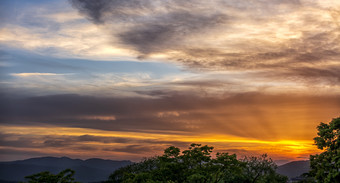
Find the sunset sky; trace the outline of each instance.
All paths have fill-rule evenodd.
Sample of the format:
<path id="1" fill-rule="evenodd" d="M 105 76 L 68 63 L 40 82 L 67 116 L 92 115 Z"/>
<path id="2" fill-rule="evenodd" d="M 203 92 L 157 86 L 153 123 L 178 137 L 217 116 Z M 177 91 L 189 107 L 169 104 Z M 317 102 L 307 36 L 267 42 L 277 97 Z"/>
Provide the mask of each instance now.
<path id="1" fill-rule="evenodd" d="M 84 159 L 95 157 L 109 159 L 138 161 L 142 158 L 159 154 L 171 144 L 185 149 L 191 143 L 207 144 L 215 147 L 214 152 L 236 153 L 240 157 L 267 153 L 279 164 L 289 161 L 308 159 L 310 154 L 320 153 L 312 142 L 317 133 L 316 126 L 321 122 L 328 122 L 340 115 L 340 1 L 332 0 L 251 0 L 247 1 L 231 0 L 96 0 L 0 0 L 0 161 L 5 161 L 44 156 L 65 156 Z"/>

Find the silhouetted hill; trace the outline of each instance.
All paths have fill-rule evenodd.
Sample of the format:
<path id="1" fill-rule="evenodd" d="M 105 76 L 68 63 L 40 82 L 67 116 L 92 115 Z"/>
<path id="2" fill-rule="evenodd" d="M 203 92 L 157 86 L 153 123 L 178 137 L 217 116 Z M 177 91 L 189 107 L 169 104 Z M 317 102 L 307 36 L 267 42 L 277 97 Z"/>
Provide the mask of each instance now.
<path id="1" fill-rule="evenodd" d="M 55 158 L 57 157 L 43 157 L 39 158 L 34 158 L 23 160 L 7 162 L 0 162 L 0 183 L 13 183 L 17 181 L 23 181 L 25 176 L 30 175 L 44 171 L 49 171 L 55 174 L 67 168 L 70 168 L 76 171 L 75 177 L 77 181 L 84 182 L 97 182 L 107 180 L 110 174 L 120 167 L 128 165 L 132 163 L 131 161 L 123 161 L 105 160 L 96 158 L 84 160 L 76 159 L 71 159 L 67 157 Z M 309 161 L 295 161 L 284 164 L 278 167 L 277 172 L 290 178 L 298 177 L 298 176 L 309 171 Z"/>
<path id="2" fill-rule="evenodd" d="M 310 168 L 310 162 L 308 161 L 294 161 L 285 164 L 278 167 L 277 172 L 278 173 L 286 176 L 289 178 L 294 178 L 300 176 L 301 174 L 309 172 Z"/>
<path id="3" fill-rule="evenodd" d="M 49 171 L 55 174 L 67 168 L 70 168 L 76 171 L 75 177 L 77 181 L 84 182 L 96 182 L 100 181 L 107 180 L 110 174 L 120 167 L 128 165 L 132 163 L 131 161 L 118 161 L 98 159 L 97 158 L 85 160 L 76 159 L 72 159 L 65 157 L 60 158 L 52 157 L 43 157 L 41 158 L 33 158 L 25 160 L 14 161 L 8 162 L 0 162 L 0 182 L 11 181 L 23 181 L 25 176 L 37 173 L 44 171 Z"/>
<path id="4" fill-rule="evenodd" d="M 12 181 L 0 180 L 0 183 L 17 183 L 17 181 Z"/>

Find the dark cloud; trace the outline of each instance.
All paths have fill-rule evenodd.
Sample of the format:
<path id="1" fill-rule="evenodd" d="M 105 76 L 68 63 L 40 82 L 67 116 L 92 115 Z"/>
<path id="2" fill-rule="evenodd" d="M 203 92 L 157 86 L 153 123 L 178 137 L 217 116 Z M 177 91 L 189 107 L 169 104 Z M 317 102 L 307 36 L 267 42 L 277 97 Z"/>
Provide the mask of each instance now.
<path id="1" fill-rule="evenodd" d="M 25 147 L 23 148 L 32 147 L 38 147 L 41 145 L 35 141 L 37 141 L 37 137 L 28 136 L 17 134 L 10 134 L 0 133 L 0 146 L 13 147 Z"/>
<path id="2" fill-rule="evenodd" d="M 95 23 L 100 24 L 114 24 L 119 23 L 130 24 L 127 29 L 122 31 L 116 35 L 122 43 L 134 49 L 140 53 L 140 57 L 146 56 L 152 53 L 159 53 L 170 50 L 177 50 L 179 46 L 181 48 L 183 39 L 194 34 L 202 33 L 217 26 L 225 24 L 228 20 L 228 15 L 223 13 L 215 12 L 205 13 L 193 11 L 193 9 L 197 10 L 202 9 L 201 4 L 196 1 L 190 1 L 186 2 L 173 0 L 174 1 L 159 1 L 155 2 L 147 0 L 148 1 L 141 1 L 131 0 L 125 1 L 121 0 L 111 1 L 101 0 L 97 1 L 79 0 L 71 0 L 70 3 L 90 20 Z"/>
<path id="3" fill-rule="evenodd" d="M 299 39 L 291 40 L 286 43 L 286 45 L 268 45 L 268 47 L 272 47 L 274 51 L 265 51 L 259 50 L 255 51 L 251 50 L 247 51 L 243 50 L 237 53 L 227 53 L 220 49 L 193 49 L 193 48 L 182 50 L 181 54 L 175 55 L 173 59 L 180 61 L 192 68 L 199 68 L 207 70 L 226 70 L 243 69 L 247 70 L 266 69 L 285 69 L 285 70 L 293 68 L 301 67 L 301 64 L 323 64 L 339 60 L 340 50 L 338 43 L 340 39 L 337 33 L 339 30 L 335 29 L 331 31 L 313 34 L 314 33 L 306 33 Z M 245 44 L 241 46 L 248 47 Z"/>
<path id="4" fill-rule="evenodd" d="M 207 80 L 193 81 L 181 81 L 170 83 L 169 83 L 170 85 L 181 86 L 187 86 L 202 87 L 206 88 L 213 87 L 221 87 L 225 85 L 231 85 L 236 83 L 223 81 L 218 80 L 206 79 Z M 149 92 L 149 95 L 153 94 L 151 93 L 153 92 Z M 145 94 L 148 94 L 146 91 Z"/>
<path id="5" fill-rule="evenodd" d="M 87 16 L 88 19 L 97 24 L 102 24 L 108 21 L 113 21 L 117 19 L 124 21 L 128 21 L 134 18 L 138 18 L 139 14 L 138 13 L 147 7 L 151 8 L 153 4 L 150 0 L 143 1 L 135 0 L 98 0 L 94 1 L 88 0 L 69 0 L 73 7 L 79 10 L 80 13 Z"/>
<path id="6" fill-rule="evenodd" d="M 53 139 L 49 139 L 51 140 L 45 140 L 43 144 L 44 147 L 66 147 L 72 145 L 73 143 L 67 140 Z"/>
<path id="7" fill-rule="evenodd" d="M 70 0 L 70 1 L 75 8 L 79 9 L 80 12 L 87 15 L 88 18 L 92 21 L 96 23 L 101 23 L 103 22 L 102 18 L 102 14 L 108 11 L 110 11 L 110 2 L 115 2 L 113 1 L 107 0 L 89 1 L 85 1 L 79 0 L 81 1 L 74 0 Z"/>
<path id="8" fill-rule="evenodd" d="M 340 83 L 340 65 L 339 67 L 335 67 L 317 68 L 308 67 L 302 68 L 297 68 L 293 70 L 294 73 L 301 76 L 301 77 L 308 78 L 327 78 L 327 81 L 329 81 L 332 83 L 338 85 L 336 84 Z"/>
<path id="9" fill-rule="evenodd" d="M 79 136 L 77 140 L 79 141 L 88 142 L 94 142 L 111 143 L 126 143 L 132 140 L 132 139 L 117 137 L 101 137 L 89 135 L 81 135 L 83 136 Z"/>
<path id="10" fill-rule="evenodd" d="M 0 149 L 0 160 L 3 161 L 8 161 L 22 159 L 26 159 L 34 157 L 50 156 L 52 154 L 50 154 L 43 152 L 34 150 L 24 149 L 16 149 L 8 148 L 6 149 Z"/>
<path id="11" fill-rule="evenodd" d="M 155 152 L 155 148 L 156 149 L 159 151 L 162 147 L 156 147 L 156 148 L 152 146 L 135 145 L 129 145 L 124 147 L 118 148 L 106 148 L 102 150 L 107 151 L 120 152 L 136 154 L 145 153 Z"/>
<path id="12" fill-rule="evenodd" d="M 282 79 L 294 82 L 299 82 L 304 83 L 308 86 L 324 85 L 333 86 L 338 86 L 340 82 L 340 66 L 333 66 L 319 67 L 311 65 L 312 66 L 291 67 L 283 68 L 280 70 L 276 72 L 259 72 L 254 74 L 254 77 L 269 78 L 271 79 L 282 80 Z"/>
<path id="13" fill-rule="evenodd" d="M 210 29 L 215 26 L 226 23 L 228 19 L 227 15 L 220 14 L 206 15 L 193 14 L 189 12 L 173 12 L 170 14 L 168 14 L 161 17 L 155 17 L 155 21 L 144 23 L 140 26 L 139 24 L 134 26 L 129 30 L 118 35 L 118 36 L 125 44 L 130 45 L 136 50 L 143 55 L 147 55 L 151 53 L 160 53 L 171 50 L 175 50 L 182 45 L 182 40 L 186 37 L 191 36 L 196 33 L 203 32 L 209 28 Z"/>
<path id="14" fill-rule="evenodd" d="M 188 145 L 188 142 L 162 140 L 133 138 L 123 137 L 102 136 L 88 135 L 73 136 L 69 135 L 38 135 L 40 134 L 29 135 L 10 133 L 0 133 L 0 147 L 13 148 L 37 148 L 44 149 L 53 148 L 57 148 L 73 150 L 99 150 L 98 144 L 108 145 L 113 144 L 112 147 L 119 145 L 120 146 L 124 146 L 124 148 L 117 148 L 116 151 L 119 152 L 131 152 L 135 151 L 142 152 L 140 151 L 147 152 L 146 147 L 144 147 L 144 151 L 142 146 L 153 146 L 156 145 L 161 147 L 161 148 L 172 145 L 183 147 Z M 115 151 L 115 148 L 105 148 L 104 151 Z M 142 145 L 130 145 L 128 144 L 144 144 Z M 90 144 L 94 142 L 96 144 Z"/>
<path id="15" fill-rule="evenodd" d="M 227 94 L 223 97 L 203 97 L 187 94 L 180 95 L 176 94 L 164 97 L 154 98 L 106 98 L 72 95 L 60 95 L 12 99 L 6 112 L 1 111 L 2 124 L 40 125 L 47 124 L 58 126 L 87 128 L 94 129 L 135 132 L 181 134 L 192 134 L 209 133 L 231 135 L 261 139 L 292 138 L 306 138 L 313 135 L 313 130 L 318 122 L 327 120 L 339 114 L 340 104 L 340 97 L 336 95 L 326 96 L 307 96 L 299 95 L 291 96 L 282 94 L 268 95 L 257 93 L 245 93 L 241 94 Z M 117 143 L 136 142 L 135 140 L 115 137 L 105 138 L 84 135 L 74 139 L 46 141 L 48 145 L 61 146 L 65 143 L 76 141 L 76 142 L 97 141 L 104 143 Z M 80 116 L 115 116 L 116 120 L 84 119 Z M 310 130 L 299 131 L 293 130 L 293 121 L 299 121 L 300 126 Z M 278 128 L 280 127 L 290 131 L 286 133 Z M 308 111 L 307 113 L 300 111 Z"/>

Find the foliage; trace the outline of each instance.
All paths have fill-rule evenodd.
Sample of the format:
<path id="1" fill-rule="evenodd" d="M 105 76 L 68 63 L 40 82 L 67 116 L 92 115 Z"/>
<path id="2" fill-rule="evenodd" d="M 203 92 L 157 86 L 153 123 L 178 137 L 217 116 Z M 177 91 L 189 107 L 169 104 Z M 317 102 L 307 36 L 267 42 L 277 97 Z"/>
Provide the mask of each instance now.
<path id="1" fill-rule="evenodd" d="M 319 149 L 324 150 L 321 154 L 313 155 L 310 156 L 311 169 L 310 174 L 316 178 L 319 182 L 330 183 L 340 183 L 340 137 L 339 139 L 340 133 L 340 117 L 334 119 L 328 124 L 322 123 L 317 127 L 318 131 L 318 136 L 314 138 L 315 143 Z"/>
<path id="2" fill-rule="evenodd" d="M 298 177 L 302 179 L 298 181 L 296 182 L 298 183 L 315 183 L 316 182 L 314 178 L 314 177 L 311 176 L 310 173 L 304 173 Z"/>
<path id="3" fill-rule="evenodd" d="M 230 155 L 227 153 L 217 153 L 216 158 L 212 158 L 211 155 L 213 149 L 214 148 L 206 145 L 201 147 L 201 144 L 191 144 L 188 150 L 184 150 L 181 154 L 179 148 L 172 146 L 164 150 L 164 155 L 145 159 L 142 161 L 119 169 L 112 174 L 107 182 L 116 183 L 129 183 L 133 182 L 144 183 L 209 183 L 234 183 L 232 182 L 246 183 L 273 182 L 273 183 L 286 182 L 288 178 L 275 173 L 276 166 L 271 159 L 264 155 L 260 157 L 249 157 L 242 160 L 238 160 L 235 154 Z"/>
<path id="4" fill-rule="evenodd" d="M 275 170 L 277 169 L 277 165 L 271 160 L 273 159 L 268 158 L 267 154 L 263 154 L 262 156 L 258 157 L 245 157 L 244 162 L 246 162 L 245 174 L 248 180 L 253 183 L 257 182 L 266 183 L 266 182 L 271 183 L 285 182 L 286 181 L 286 177 L 278 174 L 276 174 Z"/>
<path id="5" fill-rule="evenodd" d="M 77 183 L 73 177 L 75 173 L 75 171 L 70 169 L 66 169 L 55 175 L 47 171 L 43 172 L 24 177 L 29 180 L 28 181 L 27 183 Z"/>

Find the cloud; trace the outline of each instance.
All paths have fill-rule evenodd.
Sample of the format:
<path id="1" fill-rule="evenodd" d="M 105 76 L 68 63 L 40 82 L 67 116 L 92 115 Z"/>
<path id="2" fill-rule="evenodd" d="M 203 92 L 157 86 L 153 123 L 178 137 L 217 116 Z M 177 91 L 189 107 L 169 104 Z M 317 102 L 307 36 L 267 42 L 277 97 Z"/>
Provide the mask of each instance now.
<path id="1" fill-rule="evenodd" d="M 299 139 L 304 140 L 311 139 L 314 135 L 315 126 L 321 121 L 327 120 L 335 116 L 339 115 L 340 103 L 338 95 L 322 96 L 315 95 L 311 96 L 298 95 L 292 96 L 281 94 L 276 95 L 255 93 L 230 94 L 220 97 L 203 97 L 187 94 L 174 94 L 157 98 L 141 98 L 99 97 L 72 95 L 61 95 L 19 98 L 4 98 L 0 100 L 8 103 L 1 112 L 1 120 L 3 124 L 23 124 L 30 125 L 45 124 L 61 126 L 128 132 L 158 132 L 179 134 L 184 133 L 195 135 L 202 134 L 228 135 L 247 138 L 262 139 Z M 78 116 L 115 116 L 115 120 L 103 120 L 98 118 L 84 119 Z"/>
<path id="2" fill-rule="evenodd" d="M 198 15 L 194 15 L 189 12 L 175 12 L 164 16 L 155 18 L 155 22 L 148 22 L 141 25 L 136 25 L 129 30 L 118 35 L 121 41 L 128 45 L 130 45 L 140 53 L 141 53 L 141 57 L 154 53 L 160 53 L 171 50 L 175 49 L 176 50 L 179 45 L 180 48 L 183 39 L 196 33 L 200 32 L 204 32 L 208 27 L 211 28 L 227 21 L 228 19 L 227 15 L 220 14 L 205 16 Z"/>
<path id="3" fill-rule="evenodd" d="M 65 74 L 49 73 L 13 73 L 9 75 L 20 77 L 24 77 L 37 76 L 51 76 L 64 75 L 68 75 L 70 74 Z"/>
<path id="4" fill-rule="evenodd" d="M 320 68 L 328 72 L 333 72 L 331 68 L 339 68 L 339 18 L 340 6 L 335 2 L 311 1 L 307 0 L 301 1 L 296 0 L 282 1 L 264 1 L 256 0 L 249 2 L 241 2 L 233 0 L 199 1 L 193 0 L 184 2 L 179 0 L 163 1 L 158 0 L 154 1 L 148 0 L 142 2 L 134 0 L 124 1 L 120 0 L 112 1 L 100 0 L 95 2 L 87 0 L 70 0 L 68 4 L 58 4 L 58 8 L 50 12 L 51 7 L 46 5 L 30 10 L 23 10 L 15 23 L 6 23 L 1 30 L 2 35 L 1 40 L 3 45 L 61 57 L 71 57 L 107 60 L 134 60 L 138 57 L 147 61 L 162 61 L 167 60 L 184 65 L 186 70 L 203 73 L 217 71 L 252 71 L 275 75 L 278 80 L 284 79 L 286 73 L 301 81 L 305 80 L 310 81 L 320 78 L 327 83 L 332 82 L 337 78 L 303 74 L 301 70 L 311 73 Z M 70 4 L 80 13 L 76 15 Z M 92 24 L 83 19 L 88 18 Z"/>
<path id="5" fill-rule="evenodd" d="M 158 152 L 162 150 L 162 147 L 143 146 L 141 145 L 128 145 L 128 146 L 120 148 L 106 148 L 102 150 L 107 151 L 120 152 L 136 154 L 146 153 L 155 152 L 156 148 Z"/>
<path id="6" fill-rule="evenodd" d="M 116 117 L 112 115 L 110 116 L 82 116 L 78 117 L 81 119 L 92 120 L 98 120 L 107 121 L 116 120 Z"/>
<path id="7" fill-rule="evenodd" d="M 28 61 L 22 62 L 16 61 L 27 55 L 21 55 L 21 57 L 7 60 L 15 65 L 8 68 L 4 68 L 2 80 L 3 78 L 2 88 L 9 93 L 13 93 L 31 95 L 47 95 L 71 93 L 75 93 L 80 95 L 126 97 L 145 97 L 150 98 L 167 96 L 176 93 L 189 92 L 194 95 L 211 96 L 222 96 L 226 93 L 263 92 L 277 94 L 290 92 L 291 94 L 300 93 L 312 94 L 316 93 L 328 95 L 337 94 L 340 86 L 338 80 L 338 71 L 340 67 L 337 62 L 325 64 L 311 63 L 299 66 L 278 66 L 265 69 L 253 70 L 241 70 L 220 71 L 192 72 L 185 70 L 180 71 L 181 67 L 169 66 L 163 64 L 151 65 L 151 63 L 141 62 L 137 64 L 128 62 L 96 62 L 83 60 L 61 59 L 52 59 L 44 57 L 34 57 Z M 59 73 L 55 73 L 57 68 Z"/>
<path id="8" fill-rule="evenodd" d="M 328 82 L 333 80 L 332 84 L 333 83 L 335 84 L 340 82 L 340 67 L 329 67 L 325 68 L 297 68 L 294 70 L 295 72 L 303 77 L 308 78 L 328 78 Z"/>
<path id="9" fill-rule="evenodd" d="M 110 45 L 109 46 L 108 35 L 103 34 L 101 30 L 94 25 L 89 24 L 85 19 L 74 11 L 66 1 L 54 2 L 46 2 L 21 4 L 15 3 L 5 5 L 8 12 L 5 17 L 9 19 L 2 24 L 0 30 L 1 35 L 0 40 L 3 47 L 16 49 L 28 51 L 40 54 L 62 58 L 81 58 L 106 60 L 137 60 L 127 56 L 129 51 Z M 89 39 L 94 36 L 97 39 Z M 8 11 L 8 9 L 13 9 L 13 11 Z"/>
<path id="10" fill-rule="evenodd" d="M 29 136 L 25 136 L 18 134 L 12 134 L 0 133 L 0 146 L 15 147 L 41 147 L 37 141 L 38 139 L 35 137 Z"/>
<path id="11" fill-rule="evenodd" d="M 121 156 L 118 158 L 127 157 L 137 159 L 151 155 L 159 154 L 168 146 L 173 145 L 182 147 L 188 145 L 188 142 L 176 141 L 159 140 L 156 138 L 150 139 L 151 135 L 145 138 L 137 138 L 136 136 L 126 135 L 124 137 L 114 136 L 115 132 L 93 135 L 86 134 L 82 135 L 63 134 L 57 133 L 47 134 L 42 131 L 39 133 L 32 132 L 32 125 L 27 132 L 29 133 L 9 133 L 5 131 L 0 133 L 0 152 L 2 152 L 1 160 L 5 159 L 6 160 L 11 159 L 14 157 L 21 157 L 26 151 L 27 157 L 40 155 L 41 156 L 52 155 L 57 156 L 64 155 L 76 155 L 80 153 L 86 158 L 93 158 L 93 152 L 99 157 L 107 158 L 107 156 L 113 157 L 114 156 Z"/>
<path id="12" fill-rule="evenodd" d="M 291 141 L 263 141 L 248 139 L 233 139 L 229 137 L 219 138 L 215 136 L 208 138 L 202 134 L 201 136 L 170 135 L 166 133 L 133 133 L 129 132 L 125 133 L 120 132 L 91 130 L 60 127 L 54 126 L 52 133 L 51 127 L 25 126 L 1 126 L 8 131 L 0 134 L 3 139 L 0 144 L 0 151 L 7 150 L 7 152 L 15 151 L 16 152 L 27 152 L 28 156 L 35 153 L 45 155 L 80 157 L 85 158 L 93 158 L 93 154 L 101 158 L 116 157 L 119 159 L 131 158 L 138 160 L 143 157 L 149 157 L 157 154 L 161 154 L 163 150 L 171 145 L 185 149 L 193 142 L 205 144 L 215 147 L 215 152 L 222 152 L 235 153 L 240 157 L 260 154 L 264 152 L 270 153 L 271 157 L 278 159 L 282 158 L 294 159 L 298 157 L 305 156 L 311 153 L 316 153 L 311 141 L 301 141 L 297 140 Z M 14 153 L 11 155 L 3 154 L 2 158 L 13 156 L 21 156 L 20 154 Z M 16 132 L 20 129 L 20 134 Z"/>
<path id="13" fill-rule="evenodd" d="M 145 1 L 141 2 L 133 0 L 123 1 L 124 0 L 110 1 L 102 0 L 94 2 L 89 0 L 70 0 L 71 4 L 83 15 L 104 30 L 111 32 L 112 39 L 118 39 L 121 45 L 138 53 L 138 58 L 147 59 L 160 53 L 170 60 L 183 64 L 190 70 L 210 71 L 237 70 L 267 70 L 280 76 L 288 70 L 292 76 L 304 78 L 318 78 L 320 75 L 310 75 L 318 66 L 322 66 L 325 71 L 328 65 L 337 62 L 334 67 L 340 67 L 338 62 L 340 53 L 339 40 L 339 15 L 340 9 L 339 5 L 325 7 L 326 3 L 318 1 L 301 1 L 297 0 L 281 1 L 261 1 L 241 2 L 232 0 L 220 1 L 207 1 L 203 2 L 194 0 L 185 2 L 176 0 L 168 1 Z M 332 69 L 327 69 L 327 72 L 332 72 Z M 326 77 L 325 80 L 334 78 Z"/>
<path id="14" fill-rule="evenodd" d="M 1 157 L 1 161 L 13 161 L 17 160 L 26 159 L 34 157 L 50 156 L 49 155 L 48 153 L 35 150 L 27 149 L 19 149 L 5 148 L 7 149 L 0 148 Z"/>

